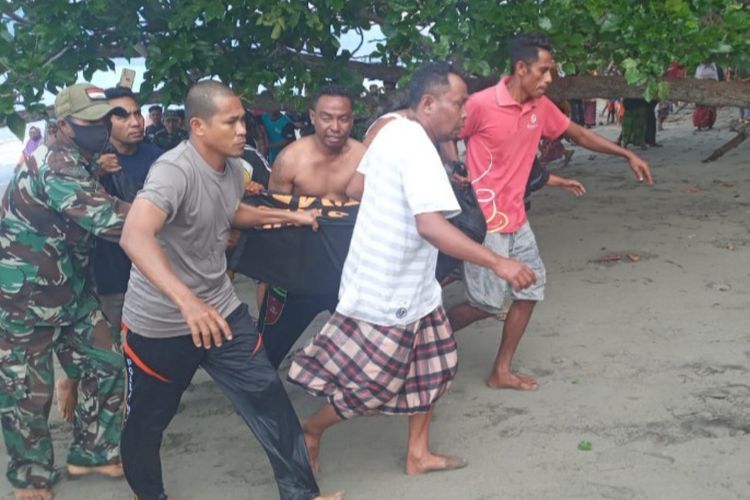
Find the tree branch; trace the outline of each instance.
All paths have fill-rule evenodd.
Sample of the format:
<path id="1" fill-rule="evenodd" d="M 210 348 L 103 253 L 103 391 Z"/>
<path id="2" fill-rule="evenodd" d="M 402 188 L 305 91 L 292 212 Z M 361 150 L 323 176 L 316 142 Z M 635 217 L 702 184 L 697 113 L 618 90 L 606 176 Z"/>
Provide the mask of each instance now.
<path id="1" fill-rule="evenodd" d="M 64 55 L 70 48 L 70 46 L 66 46 L 48 59 L 48 60 L 43 63 L 42 67 L 45 67 L 51 64 L 58 59 Z"/>

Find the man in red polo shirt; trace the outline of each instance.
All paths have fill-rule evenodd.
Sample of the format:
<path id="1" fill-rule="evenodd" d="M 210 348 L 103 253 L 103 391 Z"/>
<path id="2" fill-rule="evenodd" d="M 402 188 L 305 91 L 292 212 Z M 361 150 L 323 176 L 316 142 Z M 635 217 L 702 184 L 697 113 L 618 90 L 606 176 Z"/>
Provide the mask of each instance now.
<path id="1" fill-rule="evenodd" d="M 514 38 L 511 47 L 512 74 L 501 79 L 495 86 L 473 94 L 466 105 L 468 116 L 460 137 L 467 142 L 466 162 L 470 179 L 487 222 L 487 234 L 484 245 L 501 255 L 519 260 L 531 267 L 537 277 L 537 284 L 520 291 L 512 290 L 506 282 L 470 263 L 465 263 L 464 278 L 468 303 L 457 305 L 449 313 L 449 319 L 455 332 L 477 321 L 500 313 L 507 293 L 511 293 L 513 302 L 505 320 L 500 348 L 486 384 L 492 388 L 511 388 L 521 390 L 534 390 L 539 386 L 534 378 L 516 375 L 511 370 L 512 358 L 529 321 L 536 302 L 544 297 L 545 271 L 534 236 L 527 221 L 524 205 L 524 192 L 541 137 L 553 140 L 563 135 L 589 150 L 624 157 L 639 181 L 652 184 L 650 165 L 632 152 L 571 121 L 544 94 L 552 79 L 552 71 L 555 64 L 549 39 L 543 35 L 529 34 Z"/>

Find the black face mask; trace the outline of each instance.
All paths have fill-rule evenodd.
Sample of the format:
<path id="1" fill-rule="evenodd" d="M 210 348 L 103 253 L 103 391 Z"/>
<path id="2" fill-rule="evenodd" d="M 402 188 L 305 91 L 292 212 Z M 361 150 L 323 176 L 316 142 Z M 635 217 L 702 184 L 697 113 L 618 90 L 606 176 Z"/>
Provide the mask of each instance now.
<path id="1" fill-rule="evenodd" d="M 72 129 L 75 135 L 72 139 L 75 144 L 80 148 L 88 152 L 96 154 L 102 152 L 105 147 L 109 142 L 110 132 L 110 127 L 108 123 L 96 125 L 90 125 L 86 126 L 78 125 L 66 118 L 65 120 Z"/>

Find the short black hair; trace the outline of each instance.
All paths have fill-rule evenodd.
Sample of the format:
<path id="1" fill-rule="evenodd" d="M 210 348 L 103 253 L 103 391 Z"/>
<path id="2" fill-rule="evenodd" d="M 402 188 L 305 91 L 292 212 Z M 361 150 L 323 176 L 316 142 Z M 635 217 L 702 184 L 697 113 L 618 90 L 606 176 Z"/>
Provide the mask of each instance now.
<path id="1" fill-rule="evenodd" d="M 105 96 L 108 100 L 122 98 L 126 97 L 131 98 L 137 102 L 137 98 L 130 88 L 126 87 L 114 87 L 105 89 Z"/>
<path id="2" fill-rule="evenodd" d="M 158 105 L 153 105 L 148 108 L 149 113 L 150 113 L 157 110 L 160 112 L 162 112 L 162 107 Z"/>
<path id="3" fill-rule="evenodd" d="M 321 96 L 334 96 L 343 97 L 349 100 L 351 106 L 353 107 L 354 101 L 352 94 L 347 87 L 337 84 L 328 84 L 319 88 L 314 94 L 310 102 L 309 108 L 314 109 Z"/>
<path id="4" fill-rule="evenodd" d="M 456 75 L 462 77 L 461 73 L 450 63 L 446 62 L 432 62 L 420 66 L 413 74 L 410 83 L 408 93 L 408 104 L 412 109 L 416 109 L 422 97 L 436 87 L 441 86 L 448 86 L 450 82 L 448 77 L 451 73 Z"/>
<path id="5" fill-rule="evenodd" d="M 511 73 L 514 73 L 517 62 L 522 61 L 530 65 L 539 58 L 539 50 L 545 50 L 552 52 L 552 45 L 551 41 L 546 35 L 539 33 L 529 33 L 519 35 L 512 40 L 510 46 L 511 68 Z"/>
<path id="6" fill-rule="evenodd" d="M 197 83 L 192 86 L 188 92 L 185 102 L 185 109 L 186 117 L 189 122 L 194 117 L 208 121 L 216 114 L 217 108 L 215 101 L 216 97 L 236 97 L 236 94 L 227 86 L 219 81 L 209 80 L 205 80 Z"/>

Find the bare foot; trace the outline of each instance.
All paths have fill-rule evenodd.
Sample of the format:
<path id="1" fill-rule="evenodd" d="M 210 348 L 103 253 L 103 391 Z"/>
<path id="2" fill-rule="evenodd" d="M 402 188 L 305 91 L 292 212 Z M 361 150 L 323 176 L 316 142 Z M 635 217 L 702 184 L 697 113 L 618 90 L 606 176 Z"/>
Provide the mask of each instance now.
<path id="1" fill-rule="evenodd" d="M 533 377 L 519 376 L 509 372 L 500 374 L 493 372 L 487 380 L 486 384 L 489 388 L 496 389 L 508 388 L 511 389 L 525 391 L 533 391 L 538 389 L 538 383 Z"/>
<path id="2" fill-rule="evenodd" d="M 440 472 L 460 469 L 466 467 L 469 463 L 464 459 L 459 457 L 429 453 L 421 457 L 407 457 L 405 471 L 406 475 L 418 475 L 433 472 Z"/>
<path id="3" fill-rule="evenodd" d="M 36 489 L 28 488 L 26 489 L 15 489 L 14 491 L 16 500 L 50 500 L 54 497 L 50 489 Z"/>
<path id="4" fill-rule="evenodd" d="M 121 478 L 124 474 L 122 464 L 113 464 L 98 466 L 81 466 L 68 464 L 67 469 L 69 476 L 74 479 L 92 474 L 96 474 L 106 476 L 110 478 Z"/>
<path id="5" fill-rule="evenodd" d="M 78 381 L 72 379 L 63 374 L 56 382 L 55 387 L 58 409 L 64 420 L 68 422 L 72 422 L 74 417 L 75 408 L 77 404 L 77 399 Z"/>
<path id="6" fill-rule="evenodd" d="M 329 495 L 321 495 L 315 498 L 314 500 L 342 500 L 344 497 L 344 491 L 339 491 Z"/>
<path id="7" fill-rule="evenodd" d="M 302 425 L 305 441 L 308 453 L 308 456 L 313 473 L 317 477 L 320 473 L 319 453 L 321 434 L 312 433 L 309 427 L 303 420 Z"/>

